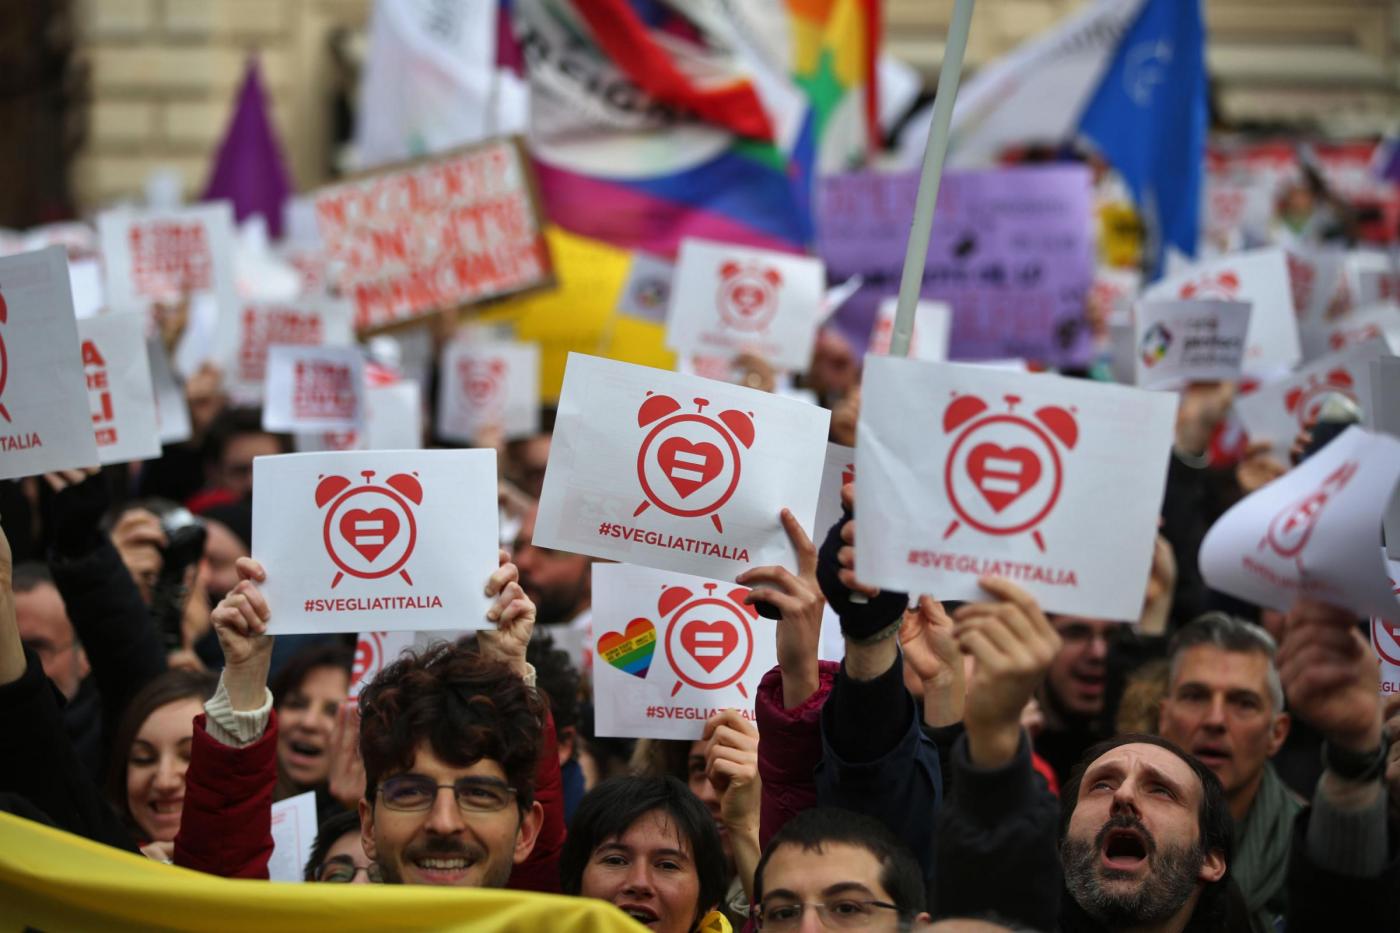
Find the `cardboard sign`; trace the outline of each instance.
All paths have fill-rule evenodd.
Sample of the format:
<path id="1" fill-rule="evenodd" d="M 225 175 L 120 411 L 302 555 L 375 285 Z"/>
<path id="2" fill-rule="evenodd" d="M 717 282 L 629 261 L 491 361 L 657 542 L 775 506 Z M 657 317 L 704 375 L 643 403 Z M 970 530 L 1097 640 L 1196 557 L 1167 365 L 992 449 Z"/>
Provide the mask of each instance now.
<path id="1" fill-rule="evenodd" d="M 99 460 L 90 413 L 64 249 L 58 246 L 0 258 L 0 479 L 17 478 L 55 470 L 98 465 Z"/>
<path id="2" fill-rule="evenodd" d="M 667 570 L 696 571 L 715 579 L 730 579 L 752 565 L 780 564 L 795 570 L 796 557 L 778 516 L 787 506 L 805 529 L 812 527 L 830 416 L 825 409 L 738 386 L 573 353 L 567 367 L 536 524 L 534 544 Z"/>
<path id="3" fill-rule="evenodd" d="M 266 367 L 269 347 L 276 345 L 299 346 L 349 346 L 353 341 L 349 303 L 320 297 L 293 304 L 276 302 L 243 302 L 236 314 L 221 316 L 216 341 L 216 360 L 223 370 L 226 390 L 235 398 L 250 403 L 261 402 L 266 376 Z"/>
<path id="4" fill-rule="evenodd" d="M 626 280 L 618 300 L 618 311 L 628 316 L 661 324 L 665 324 L 670 300 L 672 280 L 675 272 L 675 264 L 647 253 L 633 252 Z"/>
<path id="5" fill-rule="evenodd" d="M 540 352 L 535 344 L 503 342 L 474 343 L 458 339 L 444 345 L 440 372 L 436 431 L 442 438 L 465 443 L 476 441 L 484 429 L 500 430 L 507 440 L 533 436 L 540 428 L 539 370 Z"/>
<path id="6" fill-rule="evenodd" d="M 339 265 L 341 290 L 353 303 L 356 330 L 383 328 L 442 309 L 478 302 L 549 283 L 551 275 L 549 253 L 543 237 L 530 163 L 514 140 L 500 139 L 320 189 L 315 196 L 316 217 L 329 259 Z"/>
<path id="7" fill-rule="evenodd" d="M 271 809 L 271 831 L 274 847 L 268 863 L 269 881 L 300 883 L 304 881 L 304 871 L 313 848 L 318 826 L 315 791 L 309 791 L 274 803 Z"/>
<path id="8" fill-rule="evenodd" d="M 87 318 L 78 322 L 82 361 L 100 462 L 104 464 L 157 458 L 162 454 L 155 407 L 156 403 L 144 333 L 145 323 L 142 314 L 128 313 Z"/>
<path id="9" fill-rule="evenodd" d="M 1094 273 L 1090 173 L 1082 165 L 945 173 L 941 184 L 920 297 L 947 302 L 953 309 L 950 354 L 953 359 L 1022 357 L 1060 365 L 1083 365 L 1093 354 L 1092 340 L 1084 321 L 1085 301 Z M 882 299 L 897 294 L 918 185 L 918 173 L 869 172 L 823 176 L 817 189 L 818 251 L 834 280 L 860 274 L 866 283 L 837 317 L 838 327 L 857 350 L 865 345 Z"/>
<path id="10" fill-rule="evenodd" d="M 810 363 L 825 290 L 825 269 L 820 260 L 777 252 L 691 239 L 682 241 L 667 318 L 667 346 L 677 351 L 730 357 L 749 351 L 782 369 L 804 371 Z"/>
<path id="11" fill-rule="evenodd" d="M 1293 366 L 1301 360 L 1301 348 L 1293 302 L 1293 292 L 1284 251 L 1279 247 L 1232 254 L 1194 266 L 1176 275 L 1165 278 L 1143 291 L 1144 300 L 1169 300 L 1173 299 L 1246 301 L 1252 304 L 1244 364 L 1247 374 L 1266 375 Z"/>
<path id="12" fill-rule="evenodd" d="M 1135 382 L 1144 389 L 1176 389 L 1193 382 L 1238 380 L 1242 370 L 1251 307 L 1249 303 L 1218 300 L 1144 301 L 1138 304 L 1135 316 Z"/>
<path id="13" fill-rule="evenodd" d="M 266 430 L 310 432 L 361 428 L 364 418 L 364 362 L 360 349 L 353 347 L 334 348 L 279 345 L 269 348 L 263 415 L 263 425 Z"/>
<path id="14" fill-rule="evenodd" d="M 985 598 L 976 581 L 984 573 L 1005 576 L 1033 594 L 1047 611 L 1126 621 L 1138 619 L 1144 596 L 1172 441 L 1177 398 L 1172 395 L 1048 375 L 1033 375 L 871 356 L 866 361 L 857 446 L 856 570 L 861 581 L 884 588 L 952 600 Z"/>
<path id="15" fill-rule="evenodd" d="M 1360 307 L 1337 319 L 1327 322 L 1322 331 L 1327 352 L 1336 352 L 1377 339 L 1383 339 L 1388 345 L 1392 353 L 1400 352 L 1400 306 L 1392 302 Z"/>
<path id="16" fill-rule="evenodd" d="M 155 303 L 175 303 L 184 295 L 213 295 L 221 314 L 231 314 L 237 300 L 234 265 L 234 226 L 231 202 L 221 201 L 171 209 L 147 210 L 117 209 L 100 214 L 97 221 L 103 260 L 108 308 L 115 311 L 149 311 Z"/>
<path id="17" fill-rule="evenodd" d="M 1252 393 L 1236 398 L 1234 407 L 1251 439 L 1257 441 L 1269 440 L 1272 444 L 1274 456 L 1284 463 L 1288 462 L 1288 452 L 1297 433 L 1315 420 L 1326 396 L 1336 392 L 1358 403 L 1362 385 L 1368 377 L 1369 363 L 1387 354 L 1388 348 L 1383 340 L 1373 340 L 1359 346 L 1321 358 L 1283 379 L 1267 383 Z"/>
<path id="18" fill-rule="evenodd" d="M 147 354 L 155 399 L 156 413 L 159 436 L 162 445 L 181 443 L 190 439 L 192 432 L 187 399 L 183 387 L 177 379 L 163 345 L 158 336 L 147 340 Z"/>
<path id="19" fill-rule="evenodd" d="M 397 661 L 406 652 L 419 653 L 440 642 L 454 642 L 467 632 L 458 630 L 426 631 L 385 631 L 365 632 L 359 633 L 354 657 L 347 701 L 356 705 L 363 690 L 375 680 L 384 667 Z"/>
<path id="20" fill-rule="evenodd" d="M 596 727 L 599 736 L 694 740 L 701 737 L 706 719 L 725 708 L 736 708 L 752 722 L 757 688 L 761 677 L 776 665 L 775 623 L 759 617 L 755 609 L 742 603 L 751 590 L 733 583 L 621 564 L 594 564 L 592 577 Z"/>
<path id="21" fill-rule="evenodd" d="M 423 450 L 411 451 L 294 454 L 254 459 L 253 555 L 269 572 L 264 591 L 272 611 L 272 634 L 355 632 L 363 630 L 436 630 L 486 627 L 484 583 L 498 563 L 498 520 L 494 450 Z"/>
<path id="22" fill-rule="evenodd" d="M 917 302 L 915 309 L 915 320 L 909 347 L 909 358 L 935 362 L 947 359 L 949 339 L 952 322 L 952 310 L 946 303 L 922 300 Z M 874 327 L 870 336 L 868 353 L 887 356 L 892 342 L 897 305 L 897 297 L 889 297 L 881 302 Z"/>
<path id="23" fill-rule="evenodd" d="M 1400 622 L 1400 603 L 1396 599 L 1383 552 L 1378 547 L 1381 505 L 1390 501 L 1400 478 L 1400 440 L 1352 427 L 1292 470 L 1236 504 L 1211 526 L 1202 543 L 1199 562 L 1204 579 L 1212 588 L 1261 606 L 1286 611 L 1302 595 L 1394 623 Z"/>

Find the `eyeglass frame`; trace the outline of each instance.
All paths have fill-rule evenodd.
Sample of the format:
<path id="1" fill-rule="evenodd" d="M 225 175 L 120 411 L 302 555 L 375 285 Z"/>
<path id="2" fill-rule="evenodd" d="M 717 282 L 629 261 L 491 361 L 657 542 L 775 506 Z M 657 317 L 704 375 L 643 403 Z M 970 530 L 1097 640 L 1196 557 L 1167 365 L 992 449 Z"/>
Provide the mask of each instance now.
<path id="1" fill-rule="evenodd" d="M 795 902 L 773 906 L 777 907 L 799 907 L 800 911 L 794 922 L 794 928 L 801 925 L 802 917 L 809 906 L 816 911 L 823 929 L 834 929 L 838 928 L 827 922 L 829 907 L 825 902 Z M 856 903 L 868 908 L 872 907 L 896 911 L 896 917 L 900 929 L 906 929 L 907 913 L 893 903 L 874 899 L 834 898 L 835 903 Z M 760 903 L 751 907 L 750 916 L 758 929 L 766 929 L 763 915 L 764 907 Z"/>
<path id="2" fill-rule="evenodd" d="M 365 872 L 367 880 L 371 883 L 383 883 L 382 871 L 376 862 L 372 861 L 365 865 L 357 865 L 346 855 L 330 856 L 318 866 L 314 873 L 316 883 L 353 883 L 361 871 Z M 349 879 L 332 881 L 322 877 L 322 873 L 326 870 L 328 866 L 348 867 L 353 870 Z"/>
<path id="3" fill-rule="evenodd" d="M 451 789 L 459 810 L 472 813 L 499 813 L 509 808 L 511 798 L 515 799 L 518 805 L 520 798 L 519 791 L 514 787 L 499 779 L 477 775 L 466 775 L 449 784 L 440 784 L 425 775 L 408 772 L 403 772 L 384 779 L 375 788 L 375 796 L 383 800 L 386 808 L 394 812 L 407 813 L 421 813 L 430 811 L 442 789 Z M 423 808 L 405 808 L 391 805 L 384 791 L 385 786 L 404 778 L 416 779 L 433 786 L 435 794 Z M 461 797 L 456 788 L 465 782 L 470 786 L 486 786 L 503 791 L 508 799 L 502 806 L 492 809 L 480 809 L 463 806 Z"/>

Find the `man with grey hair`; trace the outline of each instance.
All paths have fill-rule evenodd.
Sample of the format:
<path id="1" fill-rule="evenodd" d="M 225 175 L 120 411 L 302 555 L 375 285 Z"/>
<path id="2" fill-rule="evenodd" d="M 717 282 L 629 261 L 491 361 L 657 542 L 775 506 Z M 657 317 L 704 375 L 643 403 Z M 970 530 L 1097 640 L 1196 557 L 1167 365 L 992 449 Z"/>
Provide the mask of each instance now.
<path id="1" fill-rule="evenodd" d="M 1180 630 L 1171 642 L 1168 691 L 1160 706 L 1160 733 L 1192 753 L 1221 779 L 1235 824 L 1235 853 L 1230 868 L 1252 914 L 1265 919 L 1285 913 L 1285 887 L 1293 822 L 1303 806 L 1276 773 L 1269 760 L 1280 750 L 1289 732 L 1290 717 L 1284 710 L 1284 691 L 1275 662 L 1276 643 L 1262 627 L 1218 612 L 1205 614 Z"/>

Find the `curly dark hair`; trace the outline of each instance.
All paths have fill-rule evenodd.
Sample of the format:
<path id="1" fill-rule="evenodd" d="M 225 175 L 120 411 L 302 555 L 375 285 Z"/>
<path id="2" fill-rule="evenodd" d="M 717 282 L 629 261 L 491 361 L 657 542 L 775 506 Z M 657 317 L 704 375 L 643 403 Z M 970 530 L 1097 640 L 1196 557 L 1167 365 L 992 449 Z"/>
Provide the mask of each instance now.
<path id="1" fill-rule="evenodd" d="M 457 767 L 467 767 L 483 758 L 499 762 L 523 812 L 532 805 L 535 770 L 545 715 L 543 701 L 506 664 L 483 657 L 472 649 L 442 642 L 415 654 L 408 654 L 384 669 L 360 695 L 360 747 L 366 774 L 365 799 L 373 804 L 381 778 L 412 768 L 418 747 L 425 741 L 438 758 Z"/>

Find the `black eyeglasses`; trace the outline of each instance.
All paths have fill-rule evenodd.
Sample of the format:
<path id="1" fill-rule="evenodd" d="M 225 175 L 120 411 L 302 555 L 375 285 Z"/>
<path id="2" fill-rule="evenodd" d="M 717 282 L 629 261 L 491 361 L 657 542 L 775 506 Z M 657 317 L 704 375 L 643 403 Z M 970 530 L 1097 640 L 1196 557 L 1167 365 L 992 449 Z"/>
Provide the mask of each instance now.
<path id="1" fill-rule="evenodd" d="M 461 778 L 452 784 L 439 784 L 424 775 L 402 774 L 386 779 L 379 787 L 379 794 L 388 809 L 399 811 L 423 811 L 431 807 L 439 791 L 445 788 L 453 790 L 459 809 L 470 812 L 496 812 L 508 807 L 517 794 L 514 788 L 497 779 L 470 776 Z"/>
<path id="2" fill-rule="evenodd" d="M 827 929 L 863 929 L 870 925 L 879 910 L 899 911 L 897 905 L 883 901 L 846 898 L 834 898 L 824 902 L 778 903 L 753 907 L 752 916 L 759 929 L 770 931 L 796 930 L 800 925 L 803 914 L 808 907 L 816 911 L 822 926 Z"/>
<path id="3" fill-rule="evenodd" d="M 357 866 L 347 856 L 336 856 L 329 859 L 318 868 L 315 875 L 316 881 L 324 883 L 352 883 L 360 871 L 364 871 L 369 882 L 374 883 L 383 883 L 382 873 L 377 863 L 371 863 L 365 866 Z"/>

